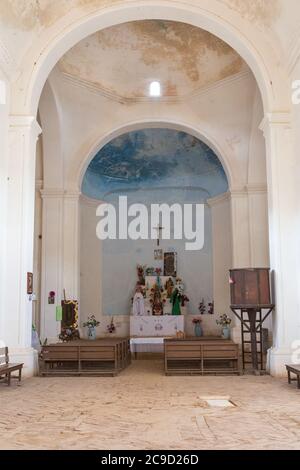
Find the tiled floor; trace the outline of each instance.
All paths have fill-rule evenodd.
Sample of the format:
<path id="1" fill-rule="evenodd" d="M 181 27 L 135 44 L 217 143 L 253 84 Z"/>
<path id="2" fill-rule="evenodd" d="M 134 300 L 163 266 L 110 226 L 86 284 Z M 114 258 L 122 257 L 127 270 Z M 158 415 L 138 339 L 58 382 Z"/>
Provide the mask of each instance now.
<path id="1" fill-rule="evenodd" d="M 74 378 L 35 378 L 24 380 L 19 388 L 15 383 L 10 388 L 0 383 L 0 449 L 230 449 L 300 449 L 300 391 L 283 379 L 274 379 L 268 376 L 184 377 L 164 377 L 161 361 L 140 360 L 135 362 L 117 378 L 82 377 Z M 205 398 L 229 398 L 237 406 L 221 408 L 209 406 Z"/>

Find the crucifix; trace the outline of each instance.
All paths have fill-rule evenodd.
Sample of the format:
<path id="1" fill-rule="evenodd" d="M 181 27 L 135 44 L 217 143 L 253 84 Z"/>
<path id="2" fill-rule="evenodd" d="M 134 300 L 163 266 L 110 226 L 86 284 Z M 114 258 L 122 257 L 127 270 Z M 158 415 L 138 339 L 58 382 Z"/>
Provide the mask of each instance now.
<path id="1" fill-rule="evenodd" d="M 160 236 L 161 238 L 161 232 L 164 227 L 160 226 L 160 225 L 159 223 L 157 227 L 153 227 L 154 230 L 157 230 L 157 246 L 159 246 Z"/>

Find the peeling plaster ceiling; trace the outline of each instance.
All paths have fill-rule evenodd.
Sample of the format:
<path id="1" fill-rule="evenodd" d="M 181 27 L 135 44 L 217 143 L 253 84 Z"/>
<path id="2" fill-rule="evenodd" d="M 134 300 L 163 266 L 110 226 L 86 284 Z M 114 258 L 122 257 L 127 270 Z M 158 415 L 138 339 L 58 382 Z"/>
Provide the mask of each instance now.
<path id="1" fill-rule="evenodd" d="M 164 189 L 169 192 L 171 188 L 175 190 L 188 188 L 190 190 L 197 188 L 210 197 L 225 192 L 228 187 L 227 179 L 222 165 L 213 150 L 200 140 L 186 133 L 169 129 L 160 129 L 150 128 L 124 134 L 107 143 L 94 157 L 87 168 L 82 184 L 82 193 L 96 199 L 104 199 L 108 193 L 117 193 L 135 190 Z"/>
<path id="2" fill-rule="evenodd" d="M 84 39 L 64 55 L 59 64 L 60 71 L 70 76 L 98 87 L 109 94 L 115 94 L 124 98 L 137 99 L 147 96 L 151 81 L 156 80 L 160 81 L 163 96 L 170 97 L 179 97 L 193 93 L 204 87 L 248 69 L 247 65 L 233 49 L 217 37 L 203 30 L 183 23 L 157 20 L 147 20 L 121 24 L 98 32 Z"/>

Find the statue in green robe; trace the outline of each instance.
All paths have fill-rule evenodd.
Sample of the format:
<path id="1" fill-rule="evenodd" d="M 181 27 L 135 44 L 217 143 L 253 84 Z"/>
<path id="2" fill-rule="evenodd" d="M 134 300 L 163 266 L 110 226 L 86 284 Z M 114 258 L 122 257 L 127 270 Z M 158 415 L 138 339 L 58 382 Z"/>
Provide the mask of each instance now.
<path id="1" fill-rule="evenodd" d="M 180 297 L 181 297 L 178 289 L 176 287 L 171 295 L 170 300 L 172 303 L 172 315 L 181 315 L 180 301 Z"/>

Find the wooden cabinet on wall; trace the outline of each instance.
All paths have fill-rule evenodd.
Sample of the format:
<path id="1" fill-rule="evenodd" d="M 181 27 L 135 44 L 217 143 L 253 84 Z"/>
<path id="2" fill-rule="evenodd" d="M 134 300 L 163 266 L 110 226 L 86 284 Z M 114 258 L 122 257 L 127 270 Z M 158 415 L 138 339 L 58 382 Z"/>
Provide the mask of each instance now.
<path id="1" fill-rule="evenodd" d="M 269 268 L 248 268 L 246 269 L 234 269 L 230 270 L 231 305 L 234 307 L 237 306 L 248 308 L 256 306 L 263 306 L 271 304 L 270 282 L 269 277 Z"/>

